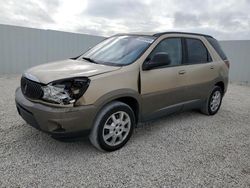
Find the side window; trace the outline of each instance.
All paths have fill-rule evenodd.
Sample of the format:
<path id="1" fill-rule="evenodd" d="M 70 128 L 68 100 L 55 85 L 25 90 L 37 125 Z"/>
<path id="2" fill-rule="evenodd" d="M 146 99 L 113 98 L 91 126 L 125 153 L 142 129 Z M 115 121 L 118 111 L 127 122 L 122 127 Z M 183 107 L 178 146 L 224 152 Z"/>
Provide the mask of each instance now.
<path id="1" fill-rule="evenodd" d="M 208 51 L 203 43 L 198 39 L 186 39 L 187 51 L 187 63 L 190 64 L 196 64 L 210 62 L 211 60 L 211 58 L 208 52 Z"/>
<path id="2" fill-rule="evenodd" d="M 171 62 L 170 61 L 170 66 L 173 65 L 180 65 L 182 62 L 182 46 L 181 39 L 179 38 L 167 38 L 169 39 L 165 39 L 160 42 L 151 53 L 149 56 L 150 60 L 156 53 L 163 52 L 168 53 L 169 57 Z"/>

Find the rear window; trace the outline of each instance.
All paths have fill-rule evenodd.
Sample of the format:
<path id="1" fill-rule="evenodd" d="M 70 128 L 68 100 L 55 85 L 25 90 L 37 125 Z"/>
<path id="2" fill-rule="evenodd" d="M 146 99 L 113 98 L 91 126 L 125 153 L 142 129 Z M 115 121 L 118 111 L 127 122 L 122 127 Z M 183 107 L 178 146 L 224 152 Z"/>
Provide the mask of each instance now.
<path id="1" fill-rule="evenodd" d="M 208 41 L 213 47 L 217 52 L 221 58 L 223 60 L 227 60 L 227 57 L 223 51 L 218 41 L 215 39 L 211 37 L 206 37 L 206 38 Z"/>

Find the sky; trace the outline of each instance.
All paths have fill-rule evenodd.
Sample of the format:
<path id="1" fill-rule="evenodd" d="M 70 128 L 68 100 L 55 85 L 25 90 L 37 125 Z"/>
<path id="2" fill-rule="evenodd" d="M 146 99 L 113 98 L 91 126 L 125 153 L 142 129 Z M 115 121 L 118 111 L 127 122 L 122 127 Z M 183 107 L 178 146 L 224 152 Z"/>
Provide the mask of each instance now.
<path id="1" fill-rule="evenodd" d="M 175 31 L 197 32 L 211 35 L 220 40 L 235 40 L 250 39 L 250 0 L 0 0 L 0 24 L 5 24 L 44 29 L 49 29 L 70 32 L 90 34 L 95 35 L 108 36 L 119 33 L 136 32 L 152 32 Z"/>

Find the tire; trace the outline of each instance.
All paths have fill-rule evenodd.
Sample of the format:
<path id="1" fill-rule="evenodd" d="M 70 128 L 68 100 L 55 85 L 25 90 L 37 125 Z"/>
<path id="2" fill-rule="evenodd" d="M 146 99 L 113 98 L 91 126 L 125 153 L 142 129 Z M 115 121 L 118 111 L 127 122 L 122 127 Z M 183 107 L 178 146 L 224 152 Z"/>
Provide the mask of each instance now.
<path id="1" fill-rule="evenodd" d="M 223 94 L 221 87 L 217 86 L 215 86 L 212 91 L 210 95 L 206 101 L 204 103 L 201 109 L 201 112 L 207 115 L 215 115 L 218 111 L 220 108 L 222 102 Z"/>
<path id="2" fill-rule="evenodd" d="M 114 151 L 119 149 L 125 145 L 131 137 L 133 130 L 135 126 L 135 116 L 133 111 L 130 106 L 124 103 L 117 101 L 113 101 L 107 105 L 99 112 L 97 116 L 93 127 L 90 134 L 89 138 L 92 144 L 98 149 L 104 151 Z"/>

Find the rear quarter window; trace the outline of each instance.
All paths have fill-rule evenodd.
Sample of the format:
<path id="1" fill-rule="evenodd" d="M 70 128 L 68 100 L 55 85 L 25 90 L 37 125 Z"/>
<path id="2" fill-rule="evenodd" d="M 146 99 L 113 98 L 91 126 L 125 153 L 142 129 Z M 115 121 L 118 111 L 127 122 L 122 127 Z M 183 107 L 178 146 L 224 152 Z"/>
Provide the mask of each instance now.
<path id="1" fill-rule="evenodd" d="M 222 60 L 227 60 L 228 59 L 221 47 L 218 41 L 215 39 L 211 37 L 206 37 L 206 38 L 208 41 L 213 47 L 219 55 L 220 56 Z"/>

